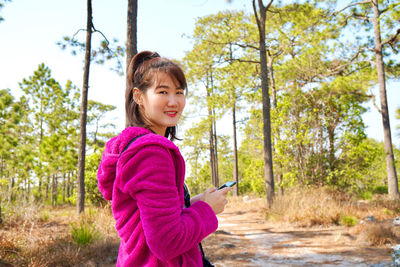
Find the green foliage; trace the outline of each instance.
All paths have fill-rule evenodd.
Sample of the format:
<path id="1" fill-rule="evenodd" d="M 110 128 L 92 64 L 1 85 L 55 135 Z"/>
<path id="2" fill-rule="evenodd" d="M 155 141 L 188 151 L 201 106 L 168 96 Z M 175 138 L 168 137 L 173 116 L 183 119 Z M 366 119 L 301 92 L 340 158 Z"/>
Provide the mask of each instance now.
<path id="1" fill-rule="evenodd" d="M 390 215 L 390 216 L 394 215 L 394 212 L 386 208 L 385 207 L 382 211 L 382 213 L 387 214 L 385 215 Z"/>
<path id="2" fill-rule="evenodd" d="M 86 157 L 85 168 L 85 198 L 91 203 L 95 205 L 105 205 L 107 202 L 99 191 L 97 183 L 97 172 L 100 162 L 104 148 L 103 148 L 90 155 Z"/>
<path id="3" fill-rule="evenodd" d="M 96 229 L 94 224 L 83 220 L 79 221 L 81 222 L 71 224 L 70 234 L 73 241 L 79 246 L 85 246 L 89 245 L 93 243 L 95 239 L 99 238 L 99 234 Z"/>
<path id="4" fill-rule="evenodd" d="M 0 149 L 0 186 L 1 192 L 7 192 L 1 197 L 13 201 L 21 197 L 28 198 L 33 196 L 35 200 L 55 206 L 61 203 L 74 203 L 76 197 L 75 186 L 77 165 L 80 95 L 78 88 L 69 80 L 63 88 L 52 76 L 51 71 L 47 66 L 41 63 L 31 76 L 19 84 L 24 96 L 17 100 L 11 95 L 10 90 L 0 90 L 0 141 L 2 145 Z M 110 112 L 115 109 L 115 107 L 97 102 L 90 102 L 90 112 L 89 123 L 93 124 L 95 134 L 89 136 L 87 143 L 94 149 L 89 148 L 89 152 L 99 150 L 99 147 L 104 147 L 105 139 L 111 135 L 107 130 L 112 127 L 112 123 L 107 123 L 102 120 Z M 89 159 L 89 168 L 91 172 L 89 179 L 95 179 L 93 173 L 98 164 Z M 94 199 L 95 191 L 94 182 L 89 183 L 90 197 Z"/>
<path id="5" fill-rule="evenodd" d="M 381 146 L 366 138 L 362 116 L 365 111 L 364 103 L 369 100 L 367 92 L 377 81 L 376 72 L 363 60 L 365 53 L 355 57 L 357 46 L 341 43 L 342 28 L 338 27 L 340 17 L 328 17 L 332 12 L 329 5 L 324 8 L 308 3 L 271 6 L 277 13 L 271 13 L 267 22 L 266 38 L 270 68 L 272 106 L 271 110 L 274 172 L 279 187 L 290 187 L 297 184 L 332 185 L 341 189 L 360 193 L 371 191 L 376 187 L 385 185 Z M 187 96 L 195 105 L 197 113 L 201 113 L 200 106 L 212 112 L 187 131 L 183 146 L 187 151 L 193 185 L 201 189 L 210 177 L 206 175 L 209 144 L 209 125 L 217 124 L 235 107 L 239 108 L 244 122 L 241 146 L 239 152 L 239 193 L 254 192 L 262 195 L 265 191 L 263 172 L 263 147 L 261 98 L 257 51 L 258 39 L 256 25 L 252 14 L 226 11 L 198 19 L 193 35 L 194 45 L 183 61 L 189 80 L 197 90 Z M 229 159 L 231 151 L 224 151 L 218 146 L 218 160 Z M 218 165 L 228 174 L 229 162 Z"/>
<path id="6" fill-rule="evenodd" d="M 106 116 L 111 112 L 117 108 L 112 105 L 108 105 L 92 100 L 88 100 L 88 115 L 87 119 L 88 127 L 92 129 L 88 134 L 91 138 L 88 143 L 88 145 L 93 146 L 94 151 L 105 146 L 106 140 L 103 138 L 111 138 L 109 130 L 113 129 L 117 126 L 111 122 L 106 122 Z"/>
<path id="7" fill-rule="evenodd" d="M 376 186 L 373 190 L 373 193 L 376 194 L 387 194 L 388 192 L 388 187 L 389 186 L 385 185 L 378 186 L 380 185 Z"/>
<path id="8" fill-rule="evenodd" d="M 358 196 L 360 199 L 367 200 L 371 200 L 373 196 L 373 193 L 370 191 L 363 191 L 359 193 Z"/>
<path id="9" fill-rule="evenodd" d="M 50 218 L 50 212 L 46 209 L 45 209 L 41 211 L 39 217 L 40 215 L 40 220 L 43 222 L 48 222 Z"/>
<path id="10" fill-rule="evenodd" d="M 357 218 L 353 216 L 349 215 L 344 215 L 346 216 L 341 216 L 339 220 L 339 224 L 342 225 L 349 227 L 355 226 L 358 222 Z"/>
<path id="11" fill-rule="evenodd" d="M 125 48 L 119 44 L 118 40 L 114 38 L 111 43 L 100 31 L 93 29 L 93 33 L 97 33 L 101 36 L 97 47 L 92 48 L 91 61 L 97 64 L 103 65 L 109 61 L 114 61 L 114 66 L 109 68 L 122 76 L 124 73 L 123 67 L 120 58 L 123 58 L 125 55 Z M 69 36 L 64 36 L 62 41 L 57 42 L 57 44 L 60 48 L 64 50 L 68 48 L 71 50 L 71 54 L 75 56 L 79 53 L 85 53 L 85 42 L 78 39 L 78 34 L 81 30 L 71 37 Z M 97 38 L 94 34 L 92 38 Z"/>
<path id="12" fill-rule="evenodd" d="M 369 98 L 368 90 L 377 83 L 377 74 L 370 64 L 373 55 L 367 48 L 374 42 L 370 34 L 371 26 L 370 22 L 339 24 L 350 18 L 342 15 L 333 16 L 329 5 L 322 6 L 308 1 L 299 3 L 273 5 L 266 24 L 266 41 L 268 49 L 272 137 L 275 186 L 288 190 L 297 185 L 329 185 L 346 192 L 355 192 L 360 198 L 372 199 L 373 194 L 387 194 L 384 145 L 366 137 L 362 116 L 366 111 L 364 105 Z M 234 116 L 240 143 L 238 151 L 239 182 L 238 187 L 241 194 L 253 193 L 265 195 L 264 168 L 264 151 L 262 97 L 261 93 L 257 26 L 253 15 L 240 11 L 225 11 L 197 19 L 195 29 L 192 35 L 193 47 L 182 60 L 189 85 L 188 102 L 192 104 L 185 114 L 185 127 L 190 123 L 182 141 L 182 150 L 187 162 L 187 182 L 194 195 L 211 186 L 211 161 L 218 159 L 219 184 L 233 178 L 233 143 L 229 135 Z M 54 79 L 50 69 L 42 63 L 29 78 L 24 79 L 19 85 L 24 96 L 16 100 L 7 89 L 0 90 L 0 186 L 2 197 L 14 200 L 28 192 L 37 200 L 55 205 L 62 202 L 75 203 L 79 123 L 80 90 L 69 81 L 63 86 Z M 97 188 L 97 169 L 105 142 L 113 133 L 114 126 L 107 115 L 114 110 L 114 106 L 88 101 L 88 131 L 85 185 L 87 201 L 96 205 L 104 205 L 104 200 Z M 386 15 L 382 17 L 383 40 L 390 40 L 400 13 L 398 4 L 392 0 L 380 3 Z M 102 39 L 92 55 L 95 63 L 104 64 L 106 60 L 122 56 L 124 51 L 115 39 L 112 45 Z M 389 78 L 398 77 L 399 63 L 393 52 L 399 45 L 395 42 L 390 46 L 386 46 L 384 53 Z M 74 54 L 84 49 L 84 44 L 75 37 L 66 37 L 59 44 L 61 48 L 71 48 Z M 352 10 L 370 15 L 368 4 Z M 397 170 L 400 169 L 400 150 L 394 149 Z M 350 40 L 343 40 L 343 31 L 349 31 L 356 37 Z M 210 152 L 215 152 L 216 156 L 211 159 Z M 400 120 L 400 107 L 396 114 Z M 335 215 L 332 220 L 339 221 Z"/>

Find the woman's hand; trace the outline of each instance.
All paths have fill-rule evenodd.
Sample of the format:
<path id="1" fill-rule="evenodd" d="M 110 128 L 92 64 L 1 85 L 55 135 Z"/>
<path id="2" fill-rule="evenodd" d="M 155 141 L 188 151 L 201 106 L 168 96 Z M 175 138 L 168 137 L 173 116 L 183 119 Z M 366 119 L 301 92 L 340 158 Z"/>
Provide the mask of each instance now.
<path id="1" fill-rule="evenodd" d="M 222 189 L 218 190 L 215 187 L 207 189 L 204 193 L 201 194 L 203 195 L 201 200 L 205 202 L 210 205 L 216 215 L 217 214 L 224 212 L 224 208 L 227 203 L 226 195 L 231 189 L 230 187 L 226 187 Z"/>
<path id="2" fill-rule="evenodd" d="M 204 196 L 204 193 L 200 193 L 202 194 L 199 194 L 195 196 L 190 199 L 190 203 L 192 204 L 200 200 L 203 200 Z"/>

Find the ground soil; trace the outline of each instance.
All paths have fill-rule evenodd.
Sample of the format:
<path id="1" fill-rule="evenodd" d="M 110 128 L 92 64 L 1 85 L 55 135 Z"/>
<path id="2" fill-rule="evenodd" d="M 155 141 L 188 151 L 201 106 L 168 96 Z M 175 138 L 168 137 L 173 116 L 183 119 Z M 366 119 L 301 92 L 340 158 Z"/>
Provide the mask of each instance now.
<path id="1" fill-rule="evenodd" d="M 391 252 L 393 244 L 383 245 L 378 247 L 362 243 L 350 228 L 342 226 L 316 227 L 310 227 L 306 228 L 280 222 L 270 222 L 265 219 L 265 212 L 259 199 L 249 199 L 228 204 L 224 212 L 218 216 L 219 222 L 218 230 L 202 242 L 206 255 L 216 267 L 281 266 L 354 266 L 385 267 L 392 266 Z M 112 229 L 106 241 L 98 242 L 86 249 L 76 250 L 69 236 L 69 225 L 65 222 L 65 218 L 61 215 L 57 217 L 59 221 L 37 222 L 25 226 L 17 225 L 0 228 L 0 266 L 63 266 L 86 267 L 110 267 L 115 266 L 118 250 L 119 239 L 114 230 L 114 221 L 104 224 Z M 41 250 L 33 249 L 23 257 L 31 257 L 28 264 L 26 259 L 24 265 L 10 263 L 12 256 L 19 257 L 20 252 L 14 245 L 18 243 L 23 235 L 27 247 L 39 247 Z M 42 264 L 43 261 L 52 264 Z M 58 250 L 58 254 L 52 253 Z"/>
<path id="2" fill-rule="evenodd" d="M 223 214 L 218 215 L 219 227 L 217 231 L 202 242 L 207 256 L 216 267 L 245 266 L 372 266 L 377 267 L 392 266 L 391 251 L 392 244 L 379 247 L 368 246 L 357 241 L 357 237 L 350 234 L 349 228 L 342 226 L 316 227 L 302 228 L 287 224 L 266 222 L 262 211 L 255 209 L 246 209 L 240 210 L 236 207 L 228 206 Z"/>

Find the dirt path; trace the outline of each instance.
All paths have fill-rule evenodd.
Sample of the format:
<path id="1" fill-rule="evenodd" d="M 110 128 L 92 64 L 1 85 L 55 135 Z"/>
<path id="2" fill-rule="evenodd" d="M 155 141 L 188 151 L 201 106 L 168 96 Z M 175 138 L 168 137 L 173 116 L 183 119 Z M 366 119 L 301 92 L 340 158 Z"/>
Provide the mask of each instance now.
<path id="1" fill-rule="evenodd" d="M 339 226 L 324 228 L 297 228 L 289 226 L 279 226 L 265 223 L 261 214 L 253 211 L 244 212 L 227 209 L 223 214 L 219 215 L 219 227 L 217 232 L 206 239 L 203 243 L 207 255 L 217 267 L 246 266 L 357 266 L 384 267 L 392 266 L 391 251 L 391 246 L 379 248 L 359 244 L 354 236 L 349 235 L 347 228 Z"/>

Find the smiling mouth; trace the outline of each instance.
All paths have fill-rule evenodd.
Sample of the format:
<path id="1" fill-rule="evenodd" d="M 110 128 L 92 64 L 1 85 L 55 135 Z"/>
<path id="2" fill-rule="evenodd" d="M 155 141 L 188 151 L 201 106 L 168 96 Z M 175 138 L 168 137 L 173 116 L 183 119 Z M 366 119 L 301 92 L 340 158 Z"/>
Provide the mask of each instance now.
<path id="1" fill-rule="evenodd" d="M 165 114 L 171 117 L 174 117 L 179 113 L 175 111 L 171 112 L 165 112 Z"/>

